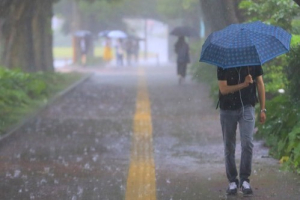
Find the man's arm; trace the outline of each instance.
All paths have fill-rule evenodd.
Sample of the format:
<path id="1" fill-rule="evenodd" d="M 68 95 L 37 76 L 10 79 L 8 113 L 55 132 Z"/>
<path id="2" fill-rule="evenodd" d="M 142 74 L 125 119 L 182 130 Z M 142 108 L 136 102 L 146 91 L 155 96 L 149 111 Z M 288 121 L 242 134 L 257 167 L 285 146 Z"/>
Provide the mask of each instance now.
<path id="1" fill-rule="evenodd" d="M 298 5 L 299 7 L 300 5 L 300 0 L 294 0 L 294 3 L 295 1 Z"/>
<path id="2" fill-rule="evenodd" d="M 247 75 L 244 82 L 236 85 L 227 85 L 227 81 L 225 80 L 221 80 L 217 83 L 219 83 L 219 89 L 221 93 L 221 94 L 225 95 L 231 93 L 233 93 L 242 89 L 249 86 L 250 83 L 253 83 L 252 77 L 251 75 Z"/>
<path id="3" fill-rule="evenodd" d="M 261 110 L 260 115 L 260 121 L 261 123 L 265 123 L 266 119 L 266 113 L 261 111 L 265 108 L 265 89 L 263 80 L 262 76 L 259 76 L 256 78 L 258 93 L 260 105 Z"/>

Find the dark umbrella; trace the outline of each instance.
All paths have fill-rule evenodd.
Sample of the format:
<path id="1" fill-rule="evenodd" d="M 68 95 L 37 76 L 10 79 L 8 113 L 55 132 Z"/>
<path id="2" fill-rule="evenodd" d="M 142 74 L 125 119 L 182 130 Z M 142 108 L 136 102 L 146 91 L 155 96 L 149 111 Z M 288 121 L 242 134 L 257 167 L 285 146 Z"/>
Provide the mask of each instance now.
<path id="1" fill-rule="evenodd" d="M 133 35 L 130 34 L 130 36 L 129 34 L 127 39 L 135 40 L 139 41 L 144 40 L 143 38 Z"/>
<path id="2" fill-rule="evenodd" d="M 259 21 L 255 22 L 240 24 L 233 24 L 219 31 L 213 32 L 206 40 L 202 47 L 202 50 L 200 58 L 200 62 L 204 62 L 224 68 L 227 68 L 243 66 L 252 66 L 261 65 L 270 60 L 289 51 L 290 48 L 291 34 L 279 27 L 265 24 Z"/>
<path id="3" fill-rule="evenodd" d="M 91 34 L 91 32 L 87 30 L 79 30 L 75 32 L 74 31 L 74 36 L 79 37 L 83 37 L 87 36 Z"/>
<path id="4" fill-rule="evenodd" d="M 199 32 L 195 29 L 191 27 L 187 26 L 177 26 L 179 27 L 175 27 L 170 33 L 170 35 L 179 36 L 194 37 L 199 37 Z"/>

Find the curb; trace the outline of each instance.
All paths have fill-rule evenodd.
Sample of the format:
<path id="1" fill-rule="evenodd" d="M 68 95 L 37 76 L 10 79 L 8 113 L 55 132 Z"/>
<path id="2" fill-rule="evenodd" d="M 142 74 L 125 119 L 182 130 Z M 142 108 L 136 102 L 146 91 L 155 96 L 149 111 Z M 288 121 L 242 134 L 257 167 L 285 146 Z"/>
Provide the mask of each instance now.
<path id="1" fill-rule="evenodd" d="M 3 136 L 0 137 L 0 144 L 7 140 L 14 135 L 14 133 L 24 125 L 34 119 L 43 111 L 45 110 L 56 101 L 74 89 L 79 85 L 83 83 L 88 80 L 92 75 L 93 77 L 93 73 L 86 75 L 78 81 L 74 83 L 64 90 L 58 93 L 52 98 L 43 106 L 36 111 L 29 115 L 24 117 L 24 120 L 22 120 L 7 131 L 5 132 Z"/>

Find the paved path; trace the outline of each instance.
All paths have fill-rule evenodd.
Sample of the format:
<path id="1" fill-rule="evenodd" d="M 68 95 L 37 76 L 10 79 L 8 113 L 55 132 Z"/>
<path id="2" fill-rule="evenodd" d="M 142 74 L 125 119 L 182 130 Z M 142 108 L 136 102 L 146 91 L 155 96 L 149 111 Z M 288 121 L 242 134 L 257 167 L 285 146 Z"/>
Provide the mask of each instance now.
<path id="1" fill-rule="evenodd" d="M 227 199 L 225 192 L 227 185 L 224 169 L 223 149 L 220 129 L 218 112 L 209 98 L 209 89 L 203 84 L 198 84 L 188 79 L 184 84 L 178 85 L 174 66 L 102 68 L 86 68 L 79 71 L 94 72 L 93 76 L 57 101 L 38 116 L 18 130 L 8 138 L 0 142 L 0 199 L 22 200 L 26 199 L 61 200 L 91 200 L 95 199 L 106 200 L 145 200 L 149 199 L 168 200 L 202 200 Z M 251 198 L 243 198 L 240 194 L 229 199 L 269 199 L 280 200 L 284 199 L 295 200 L 300 199 L 300 177 L 293 174 L 281 171 L 277 160 L 267 157 L 269 149 L 263 148 L 261 141 L 256 141 L 255 146 L 253 170 L 251 181 L 255 195 Z M 238 147 L 237 162 L 240 156 Z"/>

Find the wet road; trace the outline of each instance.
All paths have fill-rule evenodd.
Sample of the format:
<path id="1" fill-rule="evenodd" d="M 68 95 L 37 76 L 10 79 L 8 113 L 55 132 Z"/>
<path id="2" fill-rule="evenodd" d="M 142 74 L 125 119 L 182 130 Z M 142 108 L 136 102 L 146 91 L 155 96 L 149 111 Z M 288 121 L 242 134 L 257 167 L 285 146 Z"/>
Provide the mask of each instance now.
<path id="1" fill-rule="evenodd" d="M 209 98 L 209 89 L 203 84 L 197 84 L 188 79 L 183 85 L 178 85 L 174 67 L 149 67 L 139 68 L 103 68 L 96 71 L 93 76 L 57 101 L 9 137 L 0 142 L 0 199 L 11 200 L 37 199 L 50 200 L 78 200 L 82 199 L 87 200 L 99 199 L 104 200 L 145 200 L 149 199 L 168 200 L 202 200 L 227 199 L 225 192 L 227 185 L 224 168 L 223 149 L 220 129 L 218 112 Z M 277 161 L 267 157 L 269 151 L 262 146 L 262 142 L 256 140 L 251 182 L 255 195 L 251 198 L 243 198 L 241 194 L 229 199 L 272 199 L 276 200 L 289 199 L 300 199 L 300 177 L 293 174 L 281 171 Z M 237 148 L 237 159 L 241 156 Z"/>

